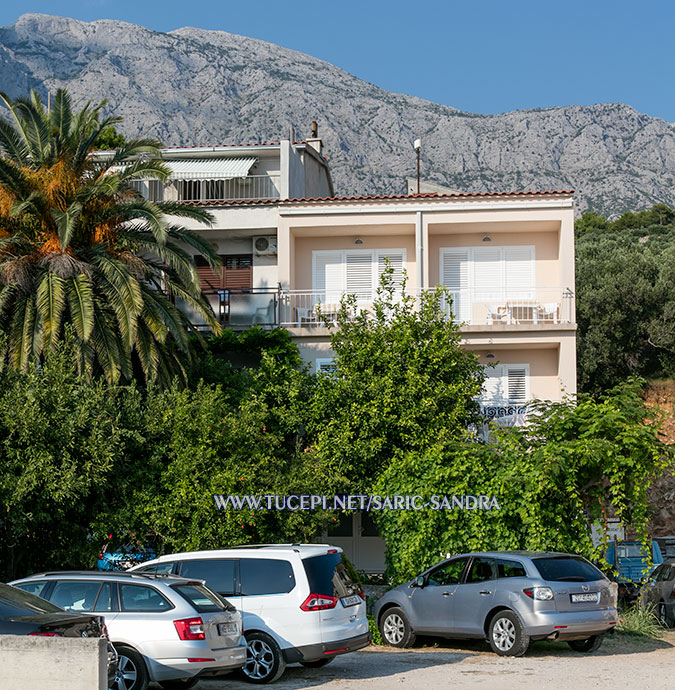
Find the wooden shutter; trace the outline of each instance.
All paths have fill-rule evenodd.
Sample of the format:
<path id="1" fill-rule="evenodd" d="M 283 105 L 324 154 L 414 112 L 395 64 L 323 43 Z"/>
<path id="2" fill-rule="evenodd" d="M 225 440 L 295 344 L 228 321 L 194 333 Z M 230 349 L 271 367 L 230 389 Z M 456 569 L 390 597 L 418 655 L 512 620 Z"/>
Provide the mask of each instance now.
<path id="1" fill-rule="evenodd" d="M 359 301 L 371 302 L 374 290 L 373 261 L 373 254 L 369 251 L 352 251 L 345 254 L 346 274 L 346 293 L 356 295 Z"/>
<path id="2" fill-rule="evenodd" d="M 230 289 L 250 289 L 252 286 L 252 255 L 228 255 L 221 257 L 223 261 L 223 287 Z"/>
<path id="3" fill-rule="evenodd" d="M 534 271 L 534 246 L 512 246 L 504 248 L 505 280 L 507 295 L 509 299 L 526 300 L 534 299 L 535 276 Z"/>
<path id="4" fill-rule="evenodd" d="M 222 274 L 222 269 L 219 269 L 216 273 L 209 265 L 205 258 L 201 256 L 195 256 L 194 258 L 200 283 L 201 289 L 204 292 L 210 292 L 220 290 L 223 288 Z"/>
<path id="5" fill-rule="evenodd" d="M 469 269 L 469 249 L 454 248 L 443 250 L 441 256 L 441 283 L 450 291 L 453 302 L 453 314 L 456 321 L 465 322 L 470 321 L 471 299 L 469 291 L 470 286 Z"/>
<path id="6" fill-rule="evenodd" d="M 528 398 L 528 367 L 518 365 L 505 367 L 506 371 L 506 382 L 508 393 L 508 398 L 509 402 L 526 402 Z"/>

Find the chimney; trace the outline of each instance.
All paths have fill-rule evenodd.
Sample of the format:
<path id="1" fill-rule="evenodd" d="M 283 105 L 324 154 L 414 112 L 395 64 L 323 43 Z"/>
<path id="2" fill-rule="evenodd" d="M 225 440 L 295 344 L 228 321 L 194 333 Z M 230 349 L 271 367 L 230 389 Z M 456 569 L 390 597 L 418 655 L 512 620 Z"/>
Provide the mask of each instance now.
<path id="1" fill-rule="evenodd" d="M 306 143 L 314 149 L 320 154 L 321 154 L 323 146 L 323 141 L 319 138 L 318 129 L 318 124 L 316 121 L 312 121 L 311 126 L 311 136 Z"/>

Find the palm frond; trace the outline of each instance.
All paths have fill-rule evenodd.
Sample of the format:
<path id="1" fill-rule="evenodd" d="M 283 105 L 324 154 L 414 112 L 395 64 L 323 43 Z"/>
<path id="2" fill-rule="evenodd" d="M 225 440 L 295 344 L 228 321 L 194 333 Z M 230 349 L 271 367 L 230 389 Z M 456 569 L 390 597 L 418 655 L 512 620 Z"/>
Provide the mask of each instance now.
<path id="1" fill-rule="evenodd" d="M 89 339 L 94 327 L 94 302 L 92 285 L 89 278 L 85 274 L 80 274 L 75 276 L 67 282 L 66 286 L 71 317 L 77 334 L 80 340 L 86 343 Z"/>
<path id="2" fill-rule="evenodd" d="M 55 347 L 59 339 L 61 322 L 65 304 L 65 281 L 53 272 L 47 271 L 38 285 L 37 294 L 37 308 L 41 318 L 46 341 L 47 349 Z"/>

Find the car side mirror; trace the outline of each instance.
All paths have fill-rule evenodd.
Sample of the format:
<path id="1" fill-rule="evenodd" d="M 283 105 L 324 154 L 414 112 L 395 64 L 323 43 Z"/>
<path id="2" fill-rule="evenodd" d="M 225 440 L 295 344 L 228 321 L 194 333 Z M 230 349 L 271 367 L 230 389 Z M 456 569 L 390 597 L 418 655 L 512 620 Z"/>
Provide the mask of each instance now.
<path id="1" fill-rule="evenodd" d="M 424 576 L 418 576 L 415 581 L 415 586 L 418 587 L 422 588 L 426 585 L 426 581 Z"/>

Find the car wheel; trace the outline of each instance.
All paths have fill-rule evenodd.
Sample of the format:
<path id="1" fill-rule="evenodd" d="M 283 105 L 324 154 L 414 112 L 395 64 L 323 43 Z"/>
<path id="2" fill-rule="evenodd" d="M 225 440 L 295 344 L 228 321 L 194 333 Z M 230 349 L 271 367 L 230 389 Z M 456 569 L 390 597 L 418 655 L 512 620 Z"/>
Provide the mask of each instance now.
<path id="1" fill-rule="evenodd" d="M 278 644 L 270 636 L 260 632 L 252 632 L 245 635 L 247 643 L 247 658 L 240 672 L 248 682 L 256 684 L 265 684 L 277 680 L 284 672 L 286 663 Z"/>
<path id="2" fill-rule="evenodd" d="M 409 647 L 414 644 L 416 637 L 403 610 L 397 607 L 387 609 L 380 619 L 379 626 L 383 638 L 389 645 L 402 648 Z"/>
<path id="3" fill-rule="evenodd" d="M 118 655 L 118 666 L 116 676 L 110 690 L 146 690 L 149 683 L 149 679 L 145 664 L 141 655 L 133 649 L 121 646 L 116 648 Z"/>
<path id="4" fill-rule="evenodd" d="M 672 616 L 668 614 L 667 606 L 666 606 L 665 602 L 659 602 L 657 610 L 657 614 L 659 622 L 662 626 L 666 628 L 670 628 L 675 626 L 675 622 Z"/>
<path id="5" fill-rule="evenodd" d="M 596 635 L 584 640 L 577 640 L 569 641 L 568 645 L 575 651 L 583 653 L 588 653 L 596 651 L 601 646 L 603 639 L 603 635 Z"/>
<path id="6" fill-rule="evenodd" d="M 306 661 L 300 662 L 302 666 L 309 668 L 320 668 L 325 666 L 334 660 L 335 656 L 326 657 L 318 660 L 310 661 Z"/>
<path id="7" fill-rule="evenodd" d="M 196 678 L 179 679 L 164 681 L 159 682 L 159 685 L 165 690 L 182 690 L 193 687 L 197 683 L 199 679 L 195 677 Z"/>
<path id="8" fill-rule="evenodd" d="M 493 651 L 499 655 L 506 656 L 522 656 L 527 651 L 530 642 L 530 638 L 517 615 L 513 612 L 508 610 L 504 610 L 497 613 L 492 619 L 489 626 L 489 643 Z"/>

